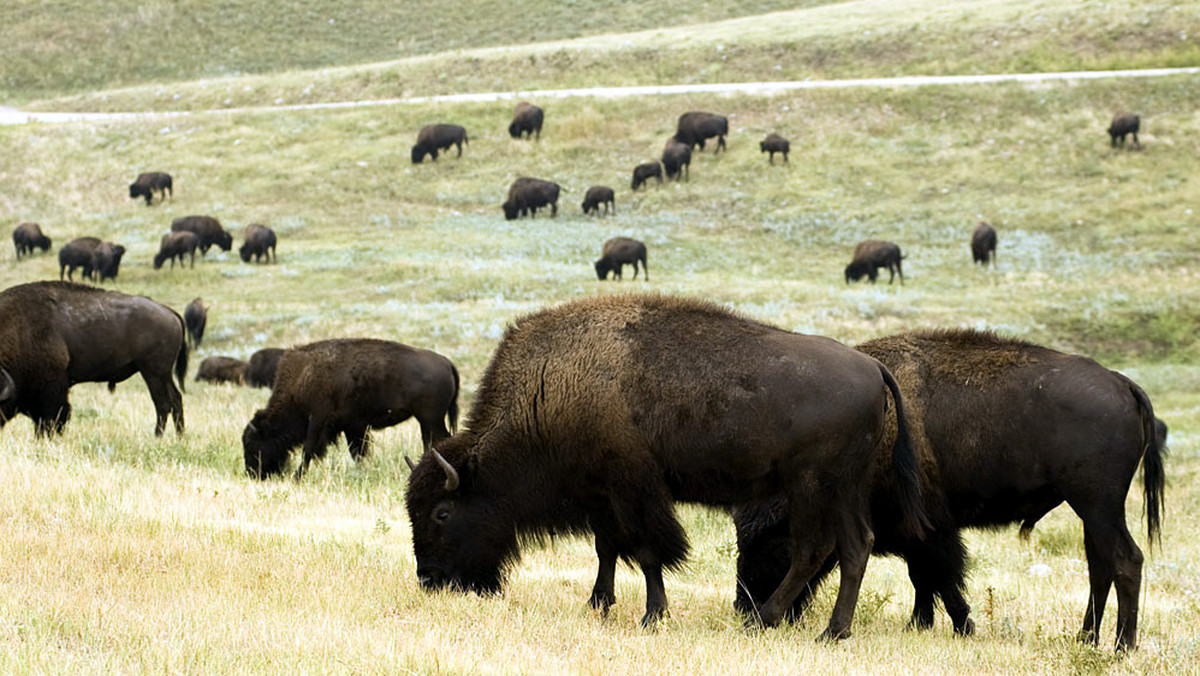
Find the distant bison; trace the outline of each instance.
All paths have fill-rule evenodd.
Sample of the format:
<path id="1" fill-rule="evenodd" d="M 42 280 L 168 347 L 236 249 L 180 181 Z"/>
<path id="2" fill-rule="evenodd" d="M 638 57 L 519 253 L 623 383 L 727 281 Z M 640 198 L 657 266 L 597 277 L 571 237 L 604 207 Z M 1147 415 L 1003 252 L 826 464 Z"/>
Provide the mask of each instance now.
<path id="1" fill-rule="evenodd" d="M 282 348 L 264 348 L 253 353 L 247 362 L 244 373 L 245 383 L 250 386 L 258 388 L 265 387 L 269 388 L 273 387 L 279 360 L 284 352 Z"/>
<path id="2" fill-rule="evenodd" d="M 369 431 L 392 426 L 416 416 L 421 428 L 423 443 L 427 449 L 431 443 L 449 436 L 445 423 L 448 416 L 451 430 L 457 427 L 459 376 L 452 362 L 437 353 L 388 341 L 369 339 L 343 339 L 318 342 L 286 350 L 278 363 L 274 388 L 266 408 L 258 410 L 244 430 L 243 441 L 246 472 L 259 480 L 282 472 L 292 449 L 303 442 L 303 458 L 294 477 L 301 478 L 312 460 L 324 457 L 327 445 L 344 433 L 352 456 L 356 461 L 368 453 Z"/>
<path id="3" fill-rule="evenodd" d="M 761 152 L 769 152 L 769 163 L 773 164 L 773 157 L 776 152 L 781 153 L 783 158 L 784 163 L 788 163 L 788 155 L 790 148 L 790 144 L 788 140 L 777 134 L 773 133 L 768 135 L 764 141 L 760 142 L 760 148 Z"/>
<path id="4" fill-rule="evenodd" d="M 222 227 L 219 221 L 214 217 L 199 215 L 192 215 L 174 219 L 171 226 L 171 230 L 176 232 L 183 231 L 189 231 L 195 233 L 199 239 L 199 245 L 202 255 L 206 255 L 211 246 L 216 245 L 223 251 L 228 251 L 232 248 L 233 239 L 232 235 Z"/>
<path id="5" fill-rule="evenodd" d="M 648 162 L 637 165 L 632 173 L 631 190 L 636 191 L 650 179 L 655 178 L 660 186 L 663 182 L 662 173 L 662 165 L 658 162 Z"/>
<path id="6" fill-rule="evenodd" d="M 599 280 L 606 280 L 610 271 L 616 280 L 620 280 L 622 276 L 622 267 L 627 264 L 633 265 L 634 272 L 633 278 L 637 279 L 639 261 L 645 272 L 644 280 L 648 282 L 647 250 L 645 244 L 637 240 L 624 237 L 616 237 L 606 241 L 603 245 L 602 257 L 593 264 Z"/>
<path id="7" fill-rule="evenodd" d="M 150 299 L 66 282 L 34 282 L 11 287 L 0 294 L 0 426 L 19 413 L 32 418 L 38 436 L 60 433 L 71 414 L 67 391 L 78 382 L 120 382 L 140 372 L 149 390 L 157 415 L 155 434 L 162 435 L 169 415 L 178 433 L 184 432 L 182 396 L 172 380 L 172 370 L 182 390 L 188 355 L 182 318 L 174 311 Z"/>
<path id="8" fill-rule="evenodd" d="M 981 221 L 973 231 L 971 241 L 971 248 L 974 263 L 982 264 L 985 268 L 990 263 L 995 265 L 995 253 L 997 245 L 997 232 L 989 223 Z"/>
<path id="9" fill-rule="evenodd" d="M 255 263 L 260 263 L 264 257 L 268 263 L 276 262 L 275 254 L 276 240 L 276 235 L 272 229 L 260 224 L 250 224 L 246 229 L 244 237 L 244 243 L 239 250 L 240 259 L 244 262 L 249 262 L 253 256 Z"/>
<path id="10" fill-rule="evenodd" d="M 411 150 L 411 158 L 413 164 L 421 163 L 426 155 L 436 161 L 440 150 L 448 150 L 452 145 L 457 147 L 457 157 L 461 157 L 463 144 L 469 145 L 466 129 L 461 126 L 450 124 L 430 124 L 422 128 L 419 133 L 417 139 Z"/>
<path id="11" fill-rule="evenodd" d="M 692 111 L 679 116 L 678 124 L 675 139 L 691 147 L 699 146 L 700 152 L 704 150 L 706 140 L 713 137 L 718 137 L 717 147 L 714 153 L 726 148 L 725 137 L 728 133 L 728 121 L 726 117 L 717 115 L 708 112 Z"/>
<path id="12" fill-rule="evenodd" d="M 229 383 L 241 385 L 243 381 L 246 363 L 241 360 L 226 356 L 211 356 L 204 359 L 200 364 L 195 380 L 216 383 Z"/>
<path id="13" fill-rule="evenodd" d="M 193 347 L 197 347 L 201 344 L 205 331 L 207 319 L 207 307 L 202 298 L 198 297 L 188 303 L 183 314 L 188 336 Z"/>
<path id="14" fill-rule="evenodd" d="M 904 257 L 901 253 L 899 246 L 893 243 L 879 240 L 866 240 L 859 243 L 855 249 L 852 262 L 845 269 L 845 280 L 847 284 L 867 276 L 872 284 L 877 281 L 877 269 L 886 267 L 890 273 L 889 282 L 890 285 L 898 275 L 903 285 L 903 276 L 901 266 L 901 262 Z"/>
<path id="15" fill-rule="evenodd" d="M 662 156 L 662 162 L 667 178 L 674 180 L 688 180 L 690 175 L 690 165 L 692 149 L 688 144 L 678 142 L 675 138 L 670 138 L 665 144 Z"/>
<path id="16" fill-rule="evenodd" d="M 508 199 L 501 205 L 507 220 L 513 220 L 521 216 L 529 215 L 531 218 L 536 216 L 536 210 L 547 205 L 551 206 L 551 217 L 556 216 L 560 187 L 557 183 L 526 177 L 522 177 L 515 180 L 509 190 Z"/>
<path id="17" fill-rule="evenodd" d="M 172 178 L 169 174 L 161 172 L 149 172 L 139 174 L 135 180 L 129 187 L 129 194 L 130 198 L 144 197 L 147 206 L 151 206 L 153 193 L 157 192 L 160 196 L 160 201 L 165 200 L 168 196 L 172 196 Z"/>
<path id="18" fill-rule="evenodd" d="M 592 186 L 588 190 L 582 203 L 582 210 L 585 215 L 594 211 L 597 215 L 600 215 L 600 207 L 604 206 L 604 215 L 608 215 L 611 212 L 615 213 L 615 194 L 612 188 L 605 186 Z"/>
<path id="19" fill-rule="evenodd" d="M 521 138 L 524 134 L 531 138 L 540 138 L 540 133 L 543 123 L 544 114 L 541 108 L 525 102 L 521 102 L 516 105 L 513 119 L 509 126 L 509 133 L 512 138 Z"/>
<path id="20" fill-rule="evenodd" d="M 164 234 L 160 241 L 160 251 L 154 256 L 153 263 L 154 270 L 161 269 L 163 263 L 170 259 L 172 269 L 177 258 L 182 268 L 185 256 L 190 256 L 190 266 L 194 268 L 195 254 L 199 244 L 199 237 L 193 232 L 181 231 Z"/>
<path id="21" fill-rule="evenodd" d="M 102 242 L 98 237 L 80 237 L 69 242 L 59 250 L 60 280 L 65 276 L 68 281 L 73 281 L 73 273 L 76 268 L 81 268 L 83 279 L 93 279 L 93 256 Z"/>
<path id="22" fill-rule="evenodd" d="M 14 230 L 12 236 L 18 261 L 24 255 L 32 255 L 35 248 L 40 248 L 44 253 L 51 248 L 51 239 L 44 235 L 38 223 L 26 222 L 18 225 Z"/>
<path id="23" fill-rule="evenodd" d="M 1126 136 L 1132 134 L 1134 148 L 1140 148 L 1140 144 L 1137 136 L 1140 126 L 1140 118 L 1138 115 L 1129 113 L 1116 113 L 1112 119 L 1110 126 L 1107 130 L 1111 138 L 1111 146 L 1114 148 L 1118 146 L 1118 142 L 1123 147 L 1125 143 Z"/>
<path id="24" fill-rule="evenodd" d="M 118 275 L 121 260 L 126 251 L 124 246 L 110 242 L 102 242 L 93 253 L 92 268 L 98 282 L 102 283 L 107 279 L 115 279 Z"/>

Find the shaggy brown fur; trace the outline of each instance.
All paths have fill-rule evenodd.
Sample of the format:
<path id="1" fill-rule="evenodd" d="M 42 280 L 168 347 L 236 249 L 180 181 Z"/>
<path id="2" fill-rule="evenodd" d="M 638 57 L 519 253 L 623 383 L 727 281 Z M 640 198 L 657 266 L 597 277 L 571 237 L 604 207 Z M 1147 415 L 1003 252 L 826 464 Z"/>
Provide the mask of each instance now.
<path id="1" fill-rule="evenodd" d="M 60 282 L 65 274 L 67 281 L 73 281 L 73 273 L 76 268 L 81 268 L 83 279 L 93 279 L 93 258 L 94 254 L 102 242 L 98 237 L 80 237 L 69 242 L 59 250 Z"/>
<path id="2" fill-rule="evenodd" d="M 689 181 L 692 149 L 690 145 L 678 141 L 674 138 L 669 138 L 665 144 L 662 156 L 662 163 L 667 179 Z"/>
<path id="3" fill-rule="evenodd" d="M 174 219 L 170 229 L 175 232 L 188 231 L 195 233 L 199 239 L 199 245 L 202 255 L 206 255 L 211 246 L 216 245 L 223 251 L 228 251 L 232 248 L 233 236 L 223 228 L 217 219 L 209 216 L 192 215 Z"/>
<path id="4" fill-rule="evenodd" d="M 893 243 L 879 240 L 866 240 L 859 243 L 856 247 L 852 261 L 845 269 L 845 280 L 847 284 L 867 276 L 872 284 L 876 282 L 879 268 L 887 268 L 890 274 L 889 279 L 890 285 L 898 275 L 903 285 L 903 278 L 901 262 L 904 257 L 901 253 L 899 246 Z"/>
<path id="5" fill-rule="evenodd" d="M 971 246 L 973 261 L 986 267 L 990 264 L 995 264 L 995 253 L 997 245 L 997 234 L 995 230 L 989 223 L 980 221 L 972 233 Z"/>
<path id="6" fill-rule="evenodd" d="M 457 147 L 457 157 L 461 157 L 463 144 L 469 144 L 466 130 L 462 126 L 450 124 L 431 124 L 421 128 L 416 141 L 411 150 L 411 158 L 413 164 L 421 163 L 427 155 L 434 161 L 438 159 L 439 150 L 448 150 L 452 145 Z"/>
<path id="7" fill-rule="evenodd" d="M 714 154 L 726 148 L 725 137 L 728 133 L 728 121 L 726 117 L 700 111 L 689 111 L 680 116 L 675 137 L 680 142 L 688 145 L 689 149 L 698 145 L 701 152 L 703 152 L 706 140 L 713 137 L 718 137 L 718 142 Z"/>
<path id="8" fill-rule="evenodd" d="M 260 224 L 252 224 L 246 227 L 244 238 L 244 243 L 239 250 L 240 259 L 244 262 L 249 262 L 253 256 L 255 263 L 260 263 L 264 257 L 268 263 L 277 262 L 275 255 L 275 249 L 277 241 L 276 235 L 272 229 Z"/>
<path id="9" fill-rule="evenodd" d="M 769 163 L 773 165 L 773 157 L 776 152 L 782 153 L 783 163 L 788 163 L 788 155 L 790 148 L 790 144 L 788 140 L 774 133 L 768 135 L 764 141 L 760 142 L 760 152 L 769 152 Z"/>
<path id="10" fill-rule="evenodd" d="M 531 138 L 536 138 L 540 140 L 540 132 L 543 124 L 544 114 L 542 109 L 527 102 L 519 102 L 515 108 L 513 119 L 509 126 L 510 137 L 520 139 L 524 134 Z"/>
<path id="11" fill-rule="evenodd" d="M 188 337 L 191 342 L 192 348 L 197 347 L 201 344 L 205 331 L 207 319 L 207 306 L 201 298 L 197 297 L 188 303 L 183 314 L 187 331 Z"/>
<path id="12" fill-rule="evenodd" d="M 557 215 L 557 203 L 560 192 L 560 186 L 556 183 L 528 177 L 520 177 L 513 182 L 510 187 L 507 200 L 501 205 L 507 220 L 513 220 L 521 216 L 535 217 L 537 209 L 549 205 L 551 209 L 551 218 Z"/>
<path id="13" fill-rule="evenodd" d="M 165 233 L 160 241 L 160 250 L 155 256 L 153 262 L 154 269 L 160 269 L 165 261 L 170 260 L 172 270 L 177 258 L 182 268 L 184 261 L 184 257 L 190 254 L 190 267 L 194 268 L 196 250 L 199 246 L 199 238 L 194 232 L 182 231 Z"/>
<path id="14" fill-rule="evenodd" d="M 146 206 L 150 206 L 152 202 L 152 196 L 157 191 L 160 196 L 160 202 L 172 195 L 172 178 L 169 174 L 161 172 L 148 172 L 139 174 L 135 180 L 129 187 L 129 194 L 130 198 L 144 197 Z"/>
<path id="15" fill-rule="evenodd" d="M 658 184 L 661 185 L 663 181 L 663 177 L 662 166 L 658 161 L 639 164 L 632 172 L 631 190 L 635 191 L 646 183 L 649 179 L 653 178 L 657 179 Z"/>
<path id="16" fill-rule="evenodd" d="M 1113 116 L 1110 126 L 1107 131 L 1110 135 L 1111 147 L 1115 148 L 1119 145 L 1123 147 L 1125 143 L 1126 136 L 1132 133 L 1133 139 L 1133 148 L 1138 149 L 1141 147 L 1137 136 L 1140 126 L 1140 118 L 1137 114 L 1123 113 L 1118 113 Z"/>
<path id="17" fill-rule="evenodd" d="M 126 250 L 124 246 L 111 242 L 102 242 L 92 254 L 92 269 L 98 281 L 102 283 L 107 279 L 115 279 L 118 275 L 120 263 Z"/>
<path id="18" fill-rule="evenodd" d="M 201 361 L 195 380 L 216 383 L 230 383 L 240 385 L 244 382 L 244 370 L 246 365 L 244 361 L 229 356 L 210 356 Z"/>
<path id="19" fill-rule="evenodd" d="M 263 348 L 252 354 L 245 368 L 245 383 L 252 387 L 273 387 L 278 364 L 284 350 L 280 348 Z"/>
<path id="20" fill-rule="evenodd" d="M 587 192 L 581 206 L 585 215 L 594 211 L 599 217 L 600 213 L 600 208 L 603 204 L 604 210 L 604 215 L 609 215 L 610 212 L 615 214 L 615 194 L 612 188 L 605 186 L 591 186 Z"/>
<path id="21" fill-rule="evenodd" d="M 14 230 L 12 236 L 16 252 L 16 257 L 19 261 L 23 255 L 32 255 L 35 248 L 40 248 L 44 253 L 51 248 L 51 239 L 43 234 L 39 224 L 27 222 L 19 224 Z"/>
<path id="22" fill-rule="evenodd" d="M 603 245 L 602 256 L 594 265 L 599 280 L 606 280 L 610 272 L 614 273 L 614 278 L 620 280 L 622 276 L 622 267 L 628 263 L 634 267 L 634 279 L 637 278 L 639 263 L 645 271 L 643 278 L 648 282 L 647 250 L 645 244 L 637 240 L 624 237 L 618 237 L 607 240 Z"/>

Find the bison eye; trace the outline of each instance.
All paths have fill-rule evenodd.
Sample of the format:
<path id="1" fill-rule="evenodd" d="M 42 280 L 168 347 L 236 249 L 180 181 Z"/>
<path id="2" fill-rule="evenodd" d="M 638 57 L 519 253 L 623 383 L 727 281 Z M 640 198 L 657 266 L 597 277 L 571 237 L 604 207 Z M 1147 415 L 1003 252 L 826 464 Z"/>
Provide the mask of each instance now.
<path id="1" fill-rule="evenodd" d="M 440 506 L 434 510 L 433 519 L 436 523 L 442 524 L 449 520 L 451 513 L 450 509 L 448 507 Z"/>

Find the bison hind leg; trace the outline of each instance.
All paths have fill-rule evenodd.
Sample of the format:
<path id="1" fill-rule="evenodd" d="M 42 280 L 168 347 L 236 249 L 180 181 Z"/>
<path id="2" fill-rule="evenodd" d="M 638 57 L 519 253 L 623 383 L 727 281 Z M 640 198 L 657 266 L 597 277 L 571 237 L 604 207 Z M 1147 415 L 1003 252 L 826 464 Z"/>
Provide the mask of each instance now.
<path id="1" fill-rule="evenodd" d="M 371 448 L 370 446 L 369 427 L 357 427 L 344 430 L 349 452 L 353 460 L 357 462 L 370 455 Z"/>

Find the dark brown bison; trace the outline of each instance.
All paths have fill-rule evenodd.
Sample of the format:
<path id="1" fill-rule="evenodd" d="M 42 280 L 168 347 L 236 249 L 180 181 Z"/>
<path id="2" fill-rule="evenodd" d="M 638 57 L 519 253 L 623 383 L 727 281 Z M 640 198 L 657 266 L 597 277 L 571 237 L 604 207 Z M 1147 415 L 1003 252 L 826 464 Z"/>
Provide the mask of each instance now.
<path id="1" fill-rule="evenodd" d="M 190 266 L 194 268 L 195 254 L 196 250 L 199 246 L 199 237 L 193 232 L 186 231 L 170 232 L 163 235 L 160 241 L 160 251 L 154 256 L 153 263 L 154 270 L 160 269 L 165 261 L 170 260 L 172 270 L 177 258 L 182 268 L 185 256 L 190 256 Z"/>
<path id="2" fill-rule="evenodd" d="M 701 153 L 704 149 L 706 140 L 713 137 L 718 137 L 717 147 L 714 153 L 726 148 L 725 137 L 728 133 L 728 121 L 726 117 L 717 115 L 708 112 L 692 111 L 679 116 L 678 124 L 675 139 L 682 143 L 687 144 L 690 148 L 698 145 Z"/>
<path id="3" fill-rule="evenodd" d="M 773 165 L 773 157 L 776 152 L 781 153 L 783 158 L 784 163 L 788 163 L 788 155 L 790 148 L 790 144 L 788 140 L 777 134 L 773 133 L 767 136 L 760 144 L 760 152 L 769 152 L 769 163 Z"/>
<path id="4" fill-rule="evenodd" d="M 70 387 L 79 382 L 120 382 L 140 372 L 149 390 L 157 415 L 155 435 L 163 434 L 169 414 L 179 434 L 184 430 L 182 395 L 188 355 L 182 318 L 176 312 L 150 299 L 66 282 L 37 282 L 11 287 L 0 293 L 0 426 L 19 413 L 31 417 L 39 437 L 61 432 L 72 411 L 67 397 Z M 179 390 L 172 381 L 172 368 L 179 383 Z"/>
<path id="5" fill-rule="evenodd" d="M 522 177 L 515 180 L 509 190 L 508 199 L 501 205 L 507 220 L 513 220 L 521 216 L 529 215 L 531 218 L 536 216 L 536 210 L 547 205 L 551 206 L 551 217 L 556 216 L 560 187 L 557 183 L 526 177 Z"/>
<path id="6" fill-rule="evenodd" d="M 592 186 L 588 190 L 582 203 L 582 208 L 585 215 L 594 211 L 597 215 L 600 215 L 600 208 L 603 204 L 604 210 L 604 215 L 608 215 L 610 212 L 615 213 L 615 194 L 612 188 L 605 186 Z"/>
<path id="7" fill-rule="evenodd" d="M 634 273 L 633 279 L 637 278 L 639 262 L 644 270 L 644 280 L 648 282 L 647 250 L 645 244 L 637 240 L 624 237 L 616 237 L 606 241 L 603 245 L 602 257 L 593 264 L 599 280 L 606 280 L 610 271 L 614 273 L 614 278 L 620 280 L 622 276 L 622 269 L 625 264 L 633 265 Z"/>
<path id="8" fill-rule="evenodd" d="M 277 262 L 275 255 L 275 250 L 277 239 L 273 230 L 261 224 L 250 224 L 246 229 L 244 236 L 244 243 L 239 249 L 240 258 L 244 262 L 249 262 L 252 256 L 257 264 L 264 258 L 269 262 Z"/>
<path id="9" fill-rule="evenodd" d="M 531 138 L 536 138 L 540 140 L 540 133 L 543 123 L 544 113 L 542 109 L 527 102 L 519 102 L 515 108 L 513 119 L 509 126 L 510 137 L 520 139 L 524 134 Z"/>
<path id="10" fill-rule="evenodd" d="M 898 275 L 903 285 L 903 276 L 901 267 L 902 255 L 899 246 L 893 243 L 879 240 L 866 240 L 859 243 L 855 249 L 852 262 L 846 266 L 844 273 L 846 284 L 866 276 L 872 284 L 876 282 L 879 268 L 887 268 L 890 274 L 889 283 L 890 285 Z"/>
<path id="11" fill-rule="evenodd" d="M 103 282 L 107 279 L 115 279 L 118 274 L 121 260 L 126 250 L 124 246 L 110 242 L 102 242 L 95 250 L 92 255 L 92 271 L 98 282 Z"/>
<path id="12" fill-rule="evenodd" d="M 657 161 L 638 164 L 632 172 L 631 190 L 635 191 L 649 180 L 653 178 L 657 179 L 658 184 L 661 185 L 663 181 L 661 164 Z"/>
<path id="13" fill-rule="evenodd" d="M 389 341 L 366 339 L 325 340 L 287 350 L 279 360 L 273 391 L 266 408 L 258 410 L 244 430 L 243 439 L 246 472 L 259 480 L 282 472 L 292 449 L 303 442 L 303 459 L 294 477 L 301 478 L 312 460 L 323 457 L 328 444 L 344 433 L 352 456 L 356 461 L 368 454 L 369 430 L 393 426 L 414 416 L 419 422 L 425 446 L 449 436 L 445 423 L 448 416 L 451 430 L 457 426 L 458 371 L 448 359 L 434 352 Z"/>
<path id="14" fill-rule="evenodd" d="M 188 337 L 191 342 L 192 347 L 197 347 L 201 344 L 206 327 L 207 317 L 207 307 L 202 298 L 198 297 L 190 301 L 185 308 L 183 315 Z"/>
<path id="15" fill-rule="evenodd" d="M 64 271 L 68 281 L 73 281 L 73 273 L 76 268 L 81 268 L 83 279 L 91 279 L 93 275 L 93 256 L 102 242 L 98 237 L 80 237 L 69 242 L 59 250 L 60 280 L 64 278 Z"/>
<path id="16" fill-rule="evenodd" d="M 246 362 L 232 357 L 224 356 L 211 356 L 204 359 L 200 364 L 195 380 L 216 383 L 230 383 L 239 385 L 243 384 Z"/>
<path id="17" fill-rule="evenodd" d="M 499 592 L 507 571 L 519 558 L 521 545 L 557 534 L 594 534 L 599 568 L 590 603 L 603 610 L 614 604 L 614 572 L 618 558 L 640 566 L 648 588 L 644 626 L 662 617 L 667 604 L 662 571 L 680 568 L 688 552 L 687 538 L 675 515 L 675 501 L 729 507 L 781 489 L 793 497 L 791 515 L 797 525 L 793 567 L 761 613 L 766 625 L 778 623 L 818 566 L 832 550 L 841 554 L 842 585 L 825 637 L 848 636 L 862 575 L 871 547 L 866 478 L 880 453 L 895 459 L 910 494 L 903 513 L 915 534 L 922 530 L 916 465 L 904 431 L 892 449 L 881 446 L 888 419 L 899 412 L 903 430 L 902 404 L 888 409 L 889 390 L 901 401 L 893 378 L 880 363 L 831 339 L 792 333 L 735 315 L 717 305 L 688 299 L 645 295 L 616 295 L 580 300 L 523 317 L 510 327 L 483 375 L 466 430 L 434 446 L 413 469 L 406 494 L 419 582 L 423 588 Z"/>
<path id="18" fill-rule="evenodd" d="M 447 150 L 452 146 L 457 146 L 457 157 L 461 157 L 463 144 L 469 145 L 466 129 L 461 126 L 450 124 L 430 124 L 422 128 L 419 133 L 417 139 L 411 150 L 411 158 L 413 164 L 421 163 L 426 155 L 436 162 L 440 150 Z"/>
<path id="19" fill-rule="evenodd" d="M 153 193 L 157 192 L 160 196 L 160 201 L 165 200 L 168 196 L 172 196 L 172 178 L 169 174 L 161 172 L 149 172 L 139 174 L 135 180 L 129 187 L 129 197 L 135 199 L 143 196 L 147 206 L 151 206 Z"/>
<path id="20" fill-rule="evenodd" d="M 911 624 L 920 628 L 932 627 L 935 597 L 941 599 L 957 633 L 970 634 L 974 627 L 964 595 L 967 553 L 960 532 L 962 528 L 993 528 L 1020 522 L 1022 535 L 1027 535 L 1041 517 L 1065 501 L 1082 518 L 1091 589 L 1080 638 L 1096 643 L 1109 590 L 1115 581 L 1118 602 L 1117 647 L 1134 648 L 1142 555 L 1127 529 L 1124 506 L 1128 489 L 1141 460 L 1150 543 L 1159 538 L 1164 491 L 1165 424 L 1155 418 L 1149 398 L 1135 383 L 1089 359 L 982 332 L 965 330 L 924 330 L 872 340 L 857 348 L 880 361 L 894 373 L 906 400 L 923 478 L 923 503 L 932 525 L 919 540 L 897 528 L 895 481 L 888 467 L 877 463 L 872 492 L 876 553 L 904 557 L 916 592 Z M 738 607 L 747 613 L 764 601 L 787 572 L 790 546 L 786 499 L 778 498 L 735 510 L 739 549 Z M 837 563 L 831 556 L 793 610 L 801 610 L 822 577 Z"/>
<path id="21" fill-rule="evenodd" d="M 217 219 L 209 216 L 193 215 L 174 219 L 171 226 L 171 230 L 176 232 L 183 231 L 189 231 L 195 233 L 199 239 L 199 245 L 202 255 L 206 255 L 209 248 L 215 244 L 223 251 L 230 251 L 233 241 L 232 235 L 222 227 Z"/>
<path id="22" fill-rule="evenodd" d="M 252 387 L 273 387 L 278 364 L 284 350 L 279 348 L 263 348 L 252 354 L 245 367 L 245 383 Z"/>
<path id="23" fill-rule="evenodd" d="M 1116 113 L 1112 119 L 1110 126 L 1107 130 L 1111 138 L 1111 145 L 1114 149 L 1119 145 L 1124 146 L 1127 135 L 1132 134 L 1133 138 L 1133 148 L 1140 148 L 1140 144 L 1137 136 L 1140 126 L 1140 118 L 1138 115 L 1129 113 Z"/>
<path id="24" fill-rule="evenodd" d="M 679 142 L 674 138 L 670 138 L 665 144 L 662 156 L 662 162 L 667 178 L 675 180 L 688 180 L 690 173 L 690 165 L 692 150 L 691 146 Z"/>
<path id="25" fill-rule="evenodd" d="M 19 261 L 23 255 L 32 255 L 35 248 L 40 248 L 44 253 L 51 248 L 51 239 L 44 235 L 38 223 L 26 222 L 18 225 L 14 230 L 12 236 L 16 252 L 16 257 Z"/>
<path id="26" fill-rule="evenodd" d="M 979 263 L 986 267 L 990 263 L 994 265 L 995 261 L 995 253 L 997 245 L 997 234 L 995 230 L 989 223 L 981 221 L 973 231 L 971 241 L 971 248 L 974 263 Z"/>

